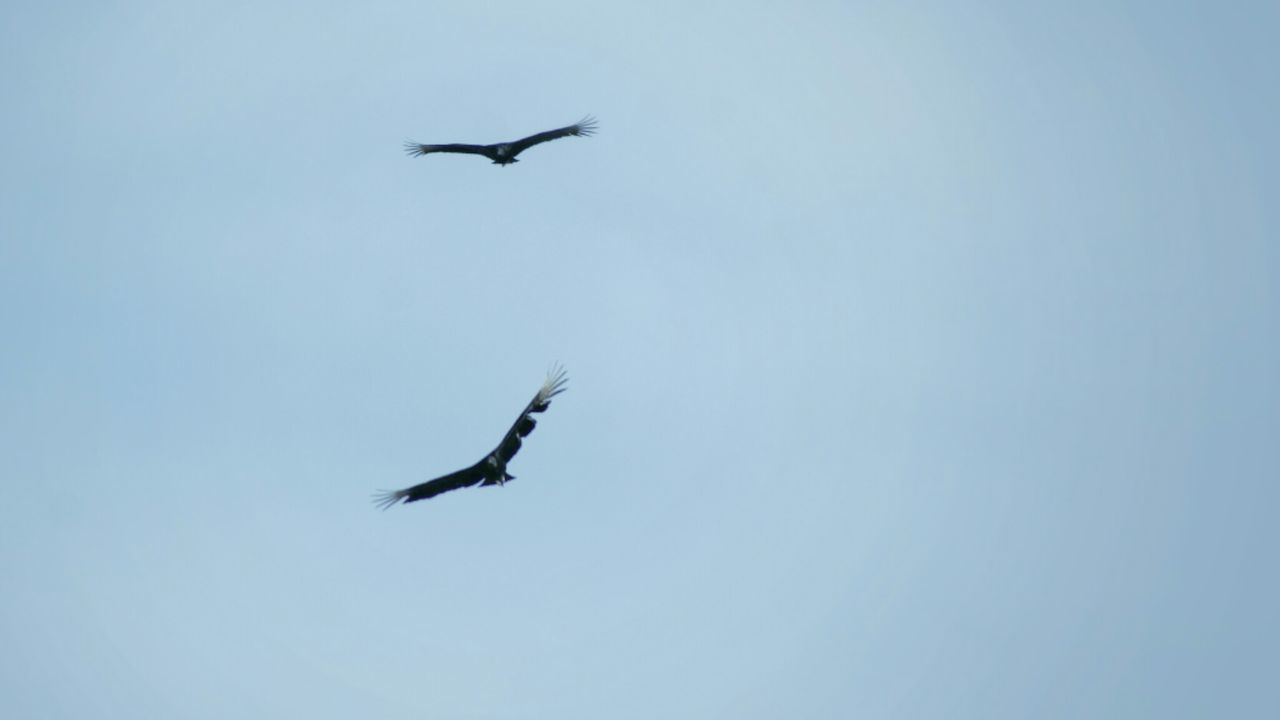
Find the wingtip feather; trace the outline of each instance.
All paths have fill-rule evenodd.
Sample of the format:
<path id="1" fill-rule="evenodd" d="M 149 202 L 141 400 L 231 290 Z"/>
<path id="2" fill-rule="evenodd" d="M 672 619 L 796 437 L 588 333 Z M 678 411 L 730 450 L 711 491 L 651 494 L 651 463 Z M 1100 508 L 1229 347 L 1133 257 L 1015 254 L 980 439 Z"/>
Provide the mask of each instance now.
<path id="1" fill-rule="evenodd" d="M 403 490 L 391 491 L 382 490 L 377 492 L 373 496 L 373 502 L 375 506 L 384 511 L 396 504 L 400 502 L 407 497 L 407 492 Z"/>
<path id="2" fill-rule="evenodd" d="M 557 363 L 550 368 L 547 374 L 547 378 L 539 392 L 538 397 L 540 402 L 546 402 L 567 389 L 567 372 L 561 364 Z"/>
<path id="3" fill-rule="evenodd" d="M 574 126 L 577 135 L 586 137 L 590 137 L 595 133 L 597 125 L 597 121 L 592 115 L 588 114 L 577 123 Z"/>

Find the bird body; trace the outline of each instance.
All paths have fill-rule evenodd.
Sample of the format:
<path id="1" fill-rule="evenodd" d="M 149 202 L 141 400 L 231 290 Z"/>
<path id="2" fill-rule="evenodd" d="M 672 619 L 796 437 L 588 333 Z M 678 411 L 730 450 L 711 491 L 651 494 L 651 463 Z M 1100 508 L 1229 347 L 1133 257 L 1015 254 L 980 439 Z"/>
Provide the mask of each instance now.
<path id="1" fill-rule="evenodd" d="M 537 424 L 531 414 L 546 412 L 552 398 L 564 391 L 567 378 L 563 368 L 554 368 L 548 375 L 545 382 L 525 408 L 495 449 L 472 466 L 405 489 L 393 491 L 379 491 L 374 497 L 374 503 L 384 510 L 400 502 L 413 502 L 430 498 L 445 492 L 466 487 L 500 485 L 516 478 L 507 471 L 507 465 L 522 446 L 522 439 L 530 434 Z"/>
<path id="2" fill-rule="evenodd" d="M 563 137 L 574 136 L 590 137 L 594 133 L 596 125 L 594 118 L 588 116 L 573 125 L 532 135 L 516 141 L 484 145 L 478 145 L 454 143 L 450 144 L 422 144 L 411 141 L 405 143 L 405 151 L 412 157 L 436 153 L 478 154 L 487 157 L 495 164 L 505 166 L 519 161 L 516 156 L 528 148 L 538 144 Z"/>

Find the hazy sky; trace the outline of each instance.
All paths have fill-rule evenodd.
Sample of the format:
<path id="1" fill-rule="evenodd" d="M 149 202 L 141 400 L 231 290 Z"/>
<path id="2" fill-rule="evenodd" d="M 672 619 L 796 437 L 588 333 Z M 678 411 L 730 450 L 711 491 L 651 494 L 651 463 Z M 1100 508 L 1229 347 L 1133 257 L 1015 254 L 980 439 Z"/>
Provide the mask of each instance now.
<path id="1" fill-rule="evenodd" d="M 1280 717 L 1280 581 L 1276 568 L 1280 498 L 1280 4 L 1189 2 L 585 3 L 7 3 L 0 12 L 0 710 L 4 718 L 700 719 Z M 471 464 L 492 448 L 557 360 L 571 380 L 510 468 L 519 480 L 378 512 L 368 497 Z M 599 135 L 538 146 L 507 168 L 470 156 L 405 157 L 402 141 L 492 143 L 567 124 L 596 114 Z"/>

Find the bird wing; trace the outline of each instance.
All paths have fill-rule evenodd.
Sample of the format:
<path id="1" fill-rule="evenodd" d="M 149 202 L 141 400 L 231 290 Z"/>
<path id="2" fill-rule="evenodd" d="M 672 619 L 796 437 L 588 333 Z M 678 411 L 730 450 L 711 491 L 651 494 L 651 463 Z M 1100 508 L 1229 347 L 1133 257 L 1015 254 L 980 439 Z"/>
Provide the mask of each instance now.
<path id="1" fill-rule="evenodd" d="M 402 501 L 406 503 L 430 498 L 440 494 L 465 487 L 474 486 L 483 480 L 482 461 L 472 466 L 405 489 L 393 491 L 380 491 L 374 495 L 373 503 L 384 510 Z"/>
<path id="2" fill-rule="evenodd" d="M 564 391 L 567 380 L 566 370 L 557 366 L 549 372 L 543 385 L 524 409 L 508 431 L 499 445 L 493 452 L 504 465 L 514 457 L 522 445 L 522 439 L 530 434 L 536 426 L 536 421 L 530 415 L 544 412 L 549 407 L 551 399 Z M 497 481 L 485 481 L 484 485 L 493 484 Z"/>
<path id="3" fill-rule="evenodd" d="M 587 116 L 577 123 L 569 126 L 536 134 L 511 143 L 513 154 L 517 154 L 537 144 L 568 136 L 590 136 L 595 133 L 596 122 L 593 117 Z"/>
<path id="4" fill-rule="evenodd" d="M 441 144 L 437 145 L 421 144 L 410 141 L 405 141 L 404 148 L 407 154 L 413 157 L 439 152 L 490 155 L 492 146 L 464 144 Z"/>

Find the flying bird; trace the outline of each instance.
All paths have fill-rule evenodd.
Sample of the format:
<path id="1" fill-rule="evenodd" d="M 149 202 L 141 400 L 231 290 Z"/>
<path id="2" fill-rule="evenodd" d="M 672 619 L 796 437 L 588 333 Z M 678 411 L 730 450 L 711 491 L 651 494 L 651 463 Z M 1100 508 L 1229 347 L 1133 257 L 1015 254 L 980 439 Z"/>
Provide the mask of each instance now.
<path id="1" fill-rule="evenodd" d="M 507 465 L 522 446 L 522 439 L 530 434 L 536 426 L 536 421 L 530 416 L 546 411 L 552 398 L 564 391 L 567 378 L 564 369 L 557 367 L 550 371 L 544 383 L 494 450 L 472 466 L 405 489 L 393 491 L 380 491 L 374 495 L 374 504 L 384 510 L 402 501 L 407 503 L 430 498 L 440 494 L 465 487 L 499 485 L 516 478 L 507 472 Z"/>
<path id="2" fill-rule="evenodd" d="M 440 152 L 482 155 L 491 159 L 494 164 L 505 165 L 518 162 L 517 155 L 535 145 L 562 137 L 575 136 L 588 137 L 595 133 L 596 121 L 590 115 L 573 125 L 532 135 L 517 141 L 487 145 L 455 144 L 441 144 L 437 145 L 421 144 L 410 141 L 405 142 L 405 151 L 413 157 Z"/>

